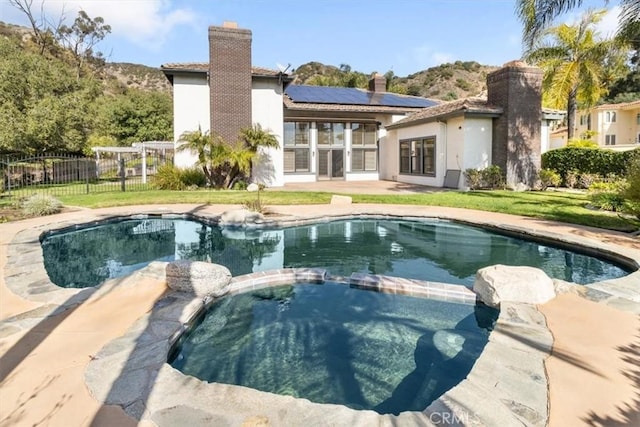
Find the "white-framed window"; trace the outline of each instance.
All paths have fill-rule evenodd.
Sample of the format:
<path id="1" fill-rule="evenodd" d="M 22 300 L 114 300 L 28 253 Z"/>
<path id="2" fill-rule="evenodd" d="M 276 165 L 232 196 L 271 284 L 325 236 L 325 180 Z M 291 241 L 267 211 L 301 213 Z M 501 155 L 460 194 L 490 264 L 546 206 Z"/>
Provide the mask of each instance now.
<path id="1" fill-rule="evenodd" d="M 284 122 L 284 173 L 291 173 L 310 172 L 309 148 L 310 134 L 310 122 Z"/>
<path id="2" fill-rule="evenodd" d="M 614 111 L 608 111 L 606 112 L 605 113 L 605 123 L 615 123 L 616 121 L 616 112 Z"/>
<path id="3" fill-rule="evenodd" d="M 316 126 L 317 128 L 318 141 L 318 145 L 325 145 L 340 146 L 344 145 L 345 124 L 337 122 L 334 123 L 330 122 L 317 122 Z"/>
<path id="4" fill-rule="evenodd" d="M 400 173 L 405 174 L 420 175 L 435 176 L 436 172 L 436 136 L 426 137 L 400 141 Z"/>
<path id="5" fill-rule="evenodd" d="M 614 134 L 610 134 L 612 135 L 605 135 L 605 145 L 616 145 L 616 135 Z"/>
<path id="6" fill-rule="evenodd" d="M 377 171 L 377 125 L 374 123 L 351 123 L 352 137 L 351 164 L 351 170 L 355 172 L 362 171 Z"/>

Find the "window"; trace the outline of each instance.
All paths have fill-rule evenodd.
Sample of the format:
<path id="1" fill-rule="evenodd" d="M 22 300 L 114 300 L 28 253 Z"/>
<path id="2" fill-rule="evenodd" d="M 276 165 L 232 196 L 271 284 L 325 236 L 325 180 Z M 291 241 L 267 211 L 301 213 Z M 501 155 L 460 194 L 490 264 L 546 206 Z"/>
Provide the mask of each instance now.
<path id="1" fill-rule="evenodd" d="M 400 142 L 400 173 L 420 175 L 435 176 L 436 172 L 435 159 L 436 145 L 436 141 L 435 137 L 429 137 L 427 138 L 420 138 L 412 140 L 405 140 Z"/>
<path id="2" fill-rule="evenodd" d="M 377 125 L 372 123 L 370 124 L 352 123 L 352 145 L 355 146 L 372 145 L 376 145 L 377 140 L 376 133 L 377 129 Z"/>
<path id="3" fill-rule="evenodd" d="M 616 145 L 616 135 L 605 135 L 605 145 Z"/>
<path id="4" fill-rule="evenodd" d="M 377 124 L 372 124 L 352 123 L 352 140 L 351 171 L 377 171 Z"/>
<path id="5" fill-rule="evenodd" d="M 638 113 L 636 117 L 636 121 L 639 126 L 640 124 L 640 113 Z"/>
<path id="6" fill-rule="evenodd" d="M 318 141 L 318 145 L 344 145 L 344 133 L 345 127 L 344 123 L 338 123 L 318 122 L 317 125 Z"/>
<path id="7" fill-rule="evenodd" d="M 310 172 L 309 149 L 309 131 L 310 127 L 308 122 L 284 122 L 284 173 Z"/>
<path id="8" fill-rule="evenodd" d="M 605 123 L 615 123 L 616 121 L 616 112 L 608 111 L 605 114 Z"/>

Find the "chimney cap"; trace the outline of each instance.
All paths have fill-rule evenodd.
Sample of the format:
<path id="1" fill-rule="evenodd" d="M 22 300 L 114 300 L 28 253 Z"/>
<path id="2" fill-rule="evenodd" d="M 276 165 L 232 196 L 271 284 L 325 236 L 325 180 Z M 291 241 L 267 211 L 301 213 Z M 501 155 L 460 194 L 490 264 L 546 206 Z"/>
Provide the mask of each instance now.
<path id="1" fill-rule="evenodd" d="M 225 28 L 232 28 L 237 29 L 238 27 L 238 26 L 237 22 L 233 21 L 223 21 L 223 23 L 222 27 Z"/>

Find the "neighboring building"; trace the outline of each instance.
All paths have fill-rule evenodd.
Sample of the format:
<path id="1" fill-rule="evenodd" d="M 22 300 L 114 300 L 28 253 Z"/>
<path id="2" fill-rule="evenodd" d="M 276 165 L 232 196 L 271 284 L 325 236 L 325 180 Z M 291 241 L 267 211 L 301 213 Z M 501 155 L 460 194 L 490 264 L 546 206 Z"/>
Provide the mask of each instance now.
<path id="1" fill-rule="evenodd" d="M 575 136 L 579 137 L 587 131 L 592 131 L 594 134 L 590 137 L 602 148 L 606 148 L 621 151 L 634 149 L 640 147 L 640 100 L 631 102 L 615 104 L 603 104 L 586 111 L 578 111 Z"/>
<path id="2" fill-rule="evenodd" d="M 210 63 L 168 64 L 161 66 L 174 87 L 174 135 L 177 145 L 183 132 L 199 129 L 220 135 L 227 141 L 233 141 L 241 128 L 257 123 L 274 134 L 280 142 L 280 149 L 264 150 L 254 168 L 253 179 L 271 186 L 281 186 L 288 182 L 310 182 L 320 180 L 395 180 L 408 183 L 464 188 L 462 170 L 498 164 L 506 171 L 508 185 L 515 186 L 521 183 L 532 186 L 540 166 L 540 152 L 549 146 L 549 121 L 562 118 L 561 112 L 541 109 L 541 70 L 519 62 L 513 62 L 488 75 L 488 99 L 473 98 L 442 103 L 424 98 L 387 93 L 385 77 L 373 75 L 367 91 L 361 89 L 292 85 L 289 77 L 281 72 L 251 66 L 251 32 L 226 22 L 223 27 L 209 27 Z M 176 165 L 183 167 L 193 165 L 196 158 L 191 153 L 177 152 Z"/>

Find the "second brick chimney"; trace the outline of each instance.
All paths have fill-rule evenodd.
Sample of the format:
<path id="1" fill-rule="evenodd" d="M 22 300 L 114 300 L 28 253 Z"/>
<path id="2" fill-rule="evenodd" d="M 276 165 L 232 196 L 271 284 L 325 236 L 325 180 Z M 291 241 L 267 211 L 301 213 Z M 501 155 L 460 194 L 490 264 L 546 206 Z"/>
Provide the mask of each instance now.
<path id="1" fill-rule="evenodd" d="M 377 73 L 374 73 L 369 81 L 369 91 L 376 92 L 386 92 L 386 79 L 384 76 Z"/>

